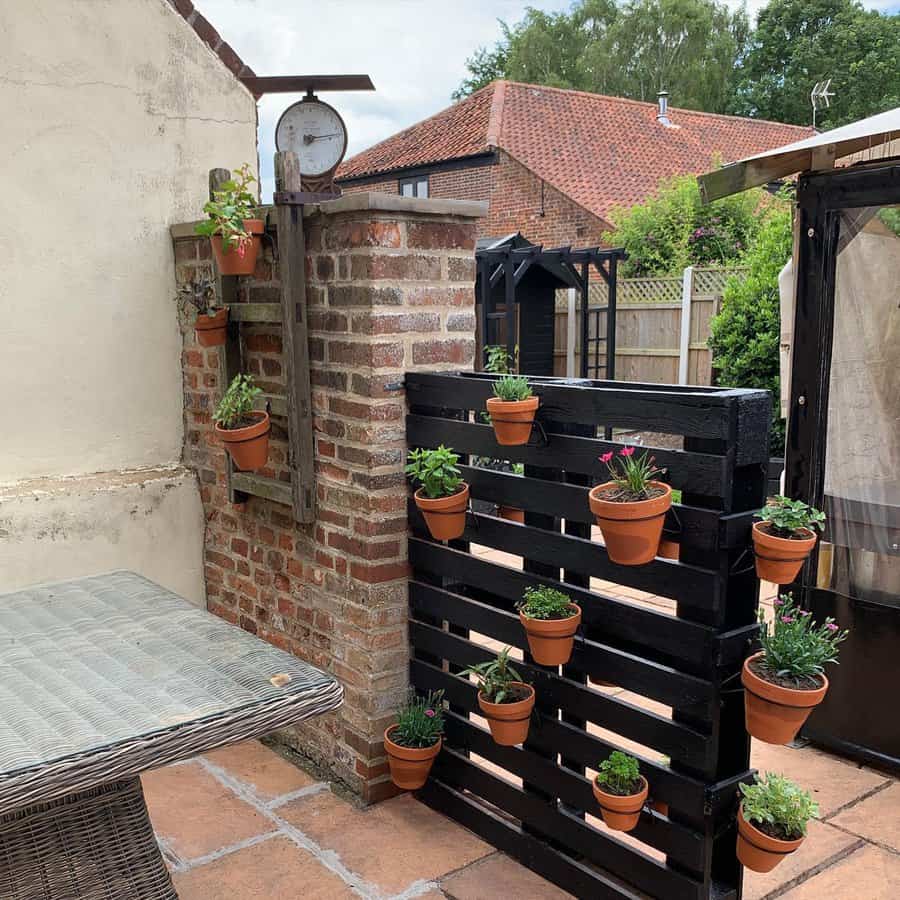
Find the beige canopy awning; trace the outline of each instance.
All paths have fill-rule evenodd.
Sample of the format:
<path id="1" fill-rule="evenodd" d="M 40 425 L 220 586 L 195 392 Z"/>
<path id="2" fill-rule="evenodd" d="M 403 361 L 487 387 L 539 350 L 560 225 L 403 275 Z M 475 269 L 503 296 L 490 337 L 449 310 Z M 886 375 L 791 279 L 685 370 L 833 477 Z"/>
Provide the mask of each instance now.
<path id="1" fill-rule="evenodd" d="M 698 177 L 701 195 L 705 203 L 800 172 L 832 168 L 837 160 L 844 159 L 849 164 L 861 160 L 871 160 L 900 154 L 900 107 L 870 117 L 746 159 L 720 168 Z"/>

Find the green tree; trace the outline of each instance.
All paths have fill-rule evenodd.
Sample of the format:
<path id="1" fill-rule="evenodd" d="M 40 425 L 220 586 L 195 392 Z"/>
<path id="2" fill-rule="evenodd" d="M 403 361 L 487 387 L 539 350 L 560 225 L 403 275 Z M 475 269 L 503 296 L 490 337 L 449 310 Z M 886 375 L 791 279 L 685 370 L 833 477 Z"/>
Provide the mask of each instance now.
<path id="1" fill-rule="evenodd" d="M 817 116 L 817 127 L 830 128 L 900 105 L 900 14 L 887 15 L 865 10 L 857 0 L 772 0 L 761 12 L 746 57 L 742 60 L 730 111 L 739 114 L 799 124 L 810 124 L 812 114 L 809 95 L 816 82 L 832 78 L 831 88 L 835 94 L 830 109 L 821 110 Z"/>
<path id="2" fill-rule="evenodd" d="M 780 375 L 779 368 L 780 316 L 779 273 L 791 256 L 792 250 L 791 210 L 788 203 L 777 203 L 771 208 L 764 219 L 754 242 L 741 261 L 749 270 L 747 275 L 730 279 L 725 289 L 720 313 L 711 320 L 709 346 L 712 351 L 717 384 L 724 386 L 767 389 L 773 393 L 773 421 L 770 447 L 775 456 L 784 452 L 784 421 L 780 415 Z"/>
<path id="3" fill-rule="evenodd" d="M 612 246 L 623 246 L 629 255 L 618 271 L 624 277 L 679 274 L 689 265 L 723 265 L 737 263 L 755 239 L 760 222 L 760 206 L 770 202 L 761 190 L 748 191 L 725 198 L 709 205 L 703 205 L 696 180 L 693 176 L 681 176 L 663 182 L 657 194 L 629 208 L 618 208 L 608 216 L 615 229 L 603 237 Z"/>
<path id="4" fill-rule="evenodd" d="M 501 22 L 504 35 L 492 51 L 481 47 L 467 62 L 469 74 L 453 97 L 460 98 L 498 77 L 532 83 L 617 95 L 642 100 L 654 99 L 658 90 L 668 90 L 678 106 L 721 113 L 733 98 L 735 66 L 746 46 L 750 26 L 744 8 L 732 13 L 726 5 L 716 0 L 627 0 L 620 4 L 612 0 L 578 0 L 568 12 L 548 13 L 528 7 L 522 22 L 513 27 Z"/>

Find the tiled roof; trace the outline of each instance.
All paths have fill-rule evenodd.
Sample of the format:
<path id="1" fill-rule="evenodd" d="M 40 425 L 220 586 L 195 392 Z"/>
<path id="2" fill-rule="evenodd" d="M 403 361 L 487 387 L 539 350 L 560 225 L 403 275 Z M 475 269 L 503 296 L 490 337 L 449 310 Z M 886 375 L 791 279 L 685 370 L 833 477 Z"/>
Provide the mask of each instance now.
<path id="1" fill-rule="evenodd" d="M 718 157 L 723 162 L 733 161 L 812 135 L 811 128 L 669 107 L 670 127 L 657 121 L 657 104 L 564 89 L 497 81 L 441 112 L 393 136 L 346 161 L 339 169 L 338 178 L 366 176 L 478 154 L 499 146 L 545 180 L 597 215 L 603 216 L 616 206 L 629 206 L 644 199 L 656 189 L 661 177 L 706 172 Z"/>
<path id="2" fill-rule="evenodd" d="M 243 61 L 228 43 L 224 41 L 212 25 L 195 7 L 191 0 L 168 0 L 169 5 L 177 11 L 193 29 L 200 39 L 210 47 L 217 55 L 226 67 L 237 77 L 255 75 L 254 71 L 248 66 Z"/>

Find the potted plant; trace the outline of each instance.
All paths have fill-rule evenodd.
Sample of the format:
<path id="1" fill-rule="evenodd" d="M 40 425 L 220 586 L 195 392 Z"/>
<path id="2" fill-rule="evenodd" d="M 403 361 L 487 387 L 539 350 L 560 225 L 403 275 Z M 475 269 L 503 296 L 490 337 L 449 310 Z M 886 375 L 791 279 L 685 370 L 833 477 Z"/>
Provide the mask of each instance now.
<path id="1" fill-rule="evenodd" d="M 245 163 L 236 172 L 233 178 L 225 181 L 213 193 L 213 198 L 203 206 L 209 218 L 195 226 L 195 232 L 209 237 L 219 271 L 224 275 L 249 275 L 254 271 L 264 229 L 264 221 L 254 216 L 256 200 L 249 190 L 250 185 L 256 182 L 249 165 Z"/>
<path id="2" fill-rule="evenodd" d="M 197 312 L 194 324 L 196 341 L 202 346 L 207 347 L 224 345 L 227 333 L 228 307 L 217 308 L 217 299 L 213 283 L 208 279 L 202 277 L 180 288 L 179 295 L 181 311 L 191 306 Z"/>
<path id="3" fill-rule="evenodd" d="M 613 450 L 601 455 L 600 460 L 607 465 L 611 480 L 596 486 L 589 491 L 589 504 L 603 535 L 609 559 L 621 565 L 640 565 L 652 561 L 657 554 L 666 513 L 671 505 L 671 487 L 653 478 L 662 472 L 654 466 L 654 459 L 645 452 L 636 458 L 634 447 L 623 447 L 619 452 L 619 460 L 614 459 Z"/>
<path id="4" fill-rule="evenodd" d="M 608 758 L 600 763 L 597 775 L 592 785 L 594 795 L 601 809 L 602 818 L 610 829 L 620 831 L 632 831 L 638 823 L 641 811 L 649 792 L 649 786 L 645 778 L 640 774 L 637 759 L 620 751 L 613 751 Z"/>
<path id="5" fill-rule="evenodd" d="M 762 873 L 769 872 L 789 854 L 795 851 L 805 838 L 808 820 L 818 817 L 818 806 L 807 792 L 785 777 L 768 772 L 763 778 L 756 774 L 752 785 L 739 784 L 743 796 L 738 815 L 737 857 L 746 868 Z"/>
<path id="6" fill-rule="evenodd" d="M 251 375 L 239 374 L 235 376 L 214 412 L 215 430 L 221 439 L 236 468 L 243 471 L 252 471 L 262 468 L 267 463 L 270 419 L 268 412 L 253 410 L 255 399 L 263 392 L 255 385 Z"/>
<path id="7" fill-rule="evenodd" d="M 513 746 L 521 743 L 527 738 L 531 713 L 535 703 L 534 688 L 523 681 L 521 675 L 509 663 L 508 655 L 511 648 L 507 647 L 497 655 L 496 659 L 469 667 L 461 674 L 474 676 L 479 685 L 478 704 L 488 722 L 493 739 L 498 745 Z"/>
<path id="8" fill-rule="evenodd" d="M 437 540 L 447 541 L 461 537 L 465 529 L 465 516 L 469 498 L 469 487 L 461 478 L 459 470 L 456 465 L 460 456 L 442 444 L 436 450 L 416 449 L 409 452 L 406 473 L 422 486 L 414 494 L 415 504 L 421 510 L 430 533 Z"/>
<path id="9" fill-rule="evenodd" d="M 540 665 L 555 666 L 567 663 L 570 658 L 576 632 L 581 623 L 582 613 L 578 605 L 566 594 L 551 587 L 527 587 L 523 598 L 517 605 L 520 621 L 526 633 L 530 651 L 535 661 Z"/>
<path id="10" fill-rule="evenodd" d="M 505 374 L 492 384 L 495 396 L 486 401 L 488 414 L 490 415 L 497 443 L 504 446 L 525 445 L 529 440 L 535 415 L 539 405 L 539 398 L 533 395 L 531 388 L 526 377 L 512 374 Z"/>
<path id="11" fill-rule="evenodd" d="M 775 603 L 775 614 L 771 629 L 760 610 L 761 628 L 759 638 L 762 650 L 744 661 L 741 678 L 744 687 L 746 729 L 752 736 L 769 743 L 784 744 L 792 741 L 814 707 L 821 703 L 830 685 L 824 673 L 824 664 L 837 662 L 838 646 L 847 636 L 829 616 L 821 626 L 813 620 L 810 612 L 797 608 L 790 595 L 782 595 Z"/>
<path id="12" fill-rule="evenodd" d="M 524 524 L 525 520 L 525 513 L 523 509 L 502 504 L 497 504 L 497 512 L 500 517 L 506 520 Z M 512 473 L 519 476 L 524 475 L 524 464 L 520 463 L 509 464 Z"/>
<path id="13" fill-rule="evenodd" d="M 669 806 L 668 802 L 649 797 L 649 807 L 653 810 L 664 816 L 668 816 L 669 810 Z M 672 760 L 667 756 L 663 756 L 659 765 L 670 766 Z"/>
<path id="14" fill-rule="evenodd" d="M 421 788 L 427 779 L 434 761 L 441 749 L 443 725 L 442 691 L 432 692 L 423 698 L 410 691 L 407 703 L 399 710 L 397 723 L 388 727 L 384 733 L 384 746 L 387 754 L 392 781 L 398 787 L 405 790 L 415 790 Z"/>
<path id="15" fill-rule="evenodd" d="M 752 534 L 758 578 L 777 584 L 790 584 L 796 577 L 816 543 L 817 539 L 814 529 L 824 530 L 825 514 L 798 500 L 779 495 L 769 499 L 766 506 L 756 514 L 762 519 L 752 525 Z"/>

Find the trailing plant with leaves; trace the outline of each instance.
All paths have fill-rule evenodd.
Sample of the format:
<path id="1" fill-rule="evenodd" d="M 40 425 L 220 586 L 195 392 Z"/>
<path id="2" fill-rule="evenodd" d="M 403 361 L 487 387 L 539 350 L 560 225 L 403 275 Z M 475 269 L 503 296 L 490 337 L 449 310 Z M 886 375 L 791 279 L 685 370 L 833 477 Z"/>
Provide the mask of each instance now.
<path id="1" fill-rule="evenodd" d="M 460 456 L 442 444 L 436 450 L 414 449 L 409 452 L 407 464 L 405 468 L 406 474 L 420 484 L 427 498 L 436 499 L 454 495 L 461 489 L 462 479 L 457 464 Z"/>
<path id="2" fill-rule="evenodd" d="M 519 691 L 513 686 L 515 682 L 522 682 L 523 678 L 509 662 L 510 646 L 500 651 L 495 659 L 468 667 L 461 674 L 465 676 L 471 675 L 475 677 L 481 692 L 487 701 L 493 703 L 512 703 L 523 699 Z"/>
<path id="3" fill-rule="evenodd" d="M 218 235 L 222 237 L 224 249 L 228 250 L 235 248 L 242 256 L 247 243 L 251 240 L 251 236 L 244 226 L 244 220 L 253 218 L 257 200 L 248 188 L 258 180 L 253 176 L 249 163 L 245 163 L 235 172 L 234 177 L 222 183 L 218 189 L 213 192 L 213 199 L 208 201 L 203 208 L 210 218 L 194 227 L 197 234 L 208 236 Z"/>
<path id="4" fill-rule="evenodd" d="M 608 758 L 600 763 L 596 780 L 597 784 L 609 793 L 621 796 L 628 796 L 639 792 L 642 787 L 638 763 L 635 758 L 620 751 L 613 751 Z"/>
<path id="5" fill-rule="evenodd" d="M 610 477 L 624 494 L 621 500 L 646 500 L 653 496 L 650 482 L 663 472 L 654 465 L 654 457 L 648 455 L 648 450 L 639 456 L 635 456 L 635 447 L 625 447 L 620 450 L 616 459 L 613 451 L 608 451 L 599 457 L 600 461 L 606 464 Z"/>
<path id="6" fill-rule="evenodd" d="M 517 608 L 523 615 L 533 619 L 546 620 L 564 619 L 572 617 L 575 613 L 572 607 L 573 602 L 569 595 L 556 589 L 544 586 L 536 587 L 529 586 L 525 589 L 524 598 L 516 604 Z"/>
<path id="7" fill-rule="evenodd" d="M 498 379 L 493 385 L 494 394 L 501 400 L 505 402 L 516 402 L 526 400 L 532 396 L 532 391 L 527 378 L 519 375 L 507 374 Z"/>
<path id="8" fill-rule="evenodd" d="M 406 703 L 398 712 L 397 727 L 390 733 L 390 740 L 399 745 L 412 748 L 425 748 L 434 746 L 440 738 L 444 728 L 442 703 L 443 691 L 434 691 L 423 697 L 411 690 Z"/>
<path id="9" fill-rule="evenodd" d="M 768 772 L 764 776 L 756 775 L 754 785 L 740 784 L 744 818 L 772 836 L 782 840 L 795 840 L 806 835 L 809 819 L 818 818 L 819 808 L 809 793 L 784 776 Z"/>
<path id="10" fill-rule="evenodd" d="M 788 539 L 796 537 L 801 530 L 813 531 L 817 528 L 824 532 L 825 513 L 818 510 L 799 500 L 794 500 L 782 495 L 770 497 L 766 506 L 757 513 L 763 522 L 767 524 L 769 533 L 777 537 Z"/>
<path id="11" fill-rule="evenodd" d="M 798 607 L 790 594 L 785 594 L 775 601 L 775 615 L 771 625 L 765 621 L 764 614 L 760 609 L 761 628 L 759 638 L 763 654 L 759 665 L 765 673 L 776 677 L 793 679 L 800 685 L 819 686 L 825 665 L 830 663 L 837 664 L 838 645 L 848 637 L 848 631 L 840 629 L 832 617 L 827 617 L 822 625 L 813 620 L 811 613 Z"/>
<path id="12" fill-rule="evenodd" d="M 262 394 L 262 390 L 255 386 L 253 377 L 246 374 L 238 374 L 234 378 L 217 406 L 213 416 L 214 420 L 226 429 L 233 429 L 250 425 L 255 421 L 251 415 L 255 399 Z"/>

